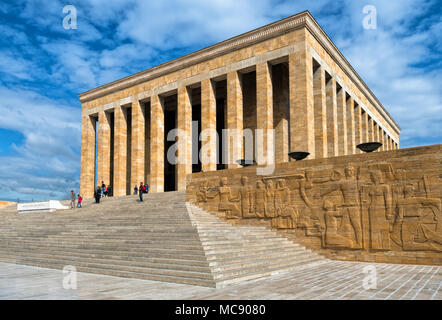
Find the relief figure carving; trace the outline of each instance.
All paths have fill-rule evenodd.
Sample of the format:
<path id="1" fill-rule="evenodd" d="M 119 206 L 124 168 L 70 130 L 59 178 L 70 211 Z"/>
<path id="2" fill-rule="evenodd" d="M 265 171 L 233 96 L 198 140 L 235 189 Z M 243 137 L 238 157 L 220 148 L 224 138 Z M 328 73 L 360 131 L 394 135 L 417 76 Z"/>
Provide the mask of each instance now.
<path id="1" fill-rule="evenodd" d="M 392 220 L 390 187 L 381 181 L 381 170 L 372 170 L 370 173 L 370 177 L 372 184 L 362 189 L 363 204 L 368 204 L 369 227 L 369 231 L 370 239 L 369 237 L 370 248 L 374 250 L 391 250 L 390 235 L 390 223 Z"/>
<path id="2" fill-rule="evenodd" d="M 277 183 L 277 187 L 275 193 L 275 203 L 276 217 L 272 219 L 272 227 L 283 229 L 292 229 L 296 228 L 298 219 L 298 213 L 296 209 L 292 207 L 291 198 L 291 194 L 290 190 L 286 185 L 285 179 L 279 179 Z"/>
<path id="3" fill-rule="evenodd" d="M 333 180 L 338 182 L 330 187 L 326 192 L 322 193 L 322 197 L 332 192 L 337 191 L 341 192 L 343 199 L 343 204 L 339 204 L 339 208 L 346 211 L 346 214 L 350 220 L 353 236 L 351 237 L 355 239 L 356 244 L 351 247 L 356 248 L 362 248 L 362 235 L 361 216 L 359 200 L 359 195 L 358 184 L 355 173 L 355 169 L 351 166 L 347 166 L 344 171 L 345 173 L 342 179 L 340 175 Z M 335 172 L 333 176 L 336 176 Z"/>
<path id="4" fill-rule="evenodd" d="M 274 218 L 275 216 L 275 191 L 273 181 L 269 179 L 270 180 L 266 180 L 266 204 L 265 217 L 268 218 Z"/>
<path id="5" fill-rule="evenodd" d="M 246 176 L 242 176 L 241 179 L 241 187 L 239 193 L 239 198 L 241 206 L 242 214 L 243 218 L 251 218 L 255 217 L 254 210 L 254 191 L 252 187 L 248 184 L 248 177 Z"/>
<path id="6" fill-rule="evenodd" d="M 323 205 L 325 222 L 326 227 L 325 230 L 325 247 L 336 248 L 354 248 L 354 243 L 352 239 L 353 235 L 353 231 L 350 223 L 350 219 L 347 210 L 342 210 L 337 209 L 337 206 L 332 204 L 331 200 L 325 200 Z"/>
<path id="7" fill-rule="evenodd" d="M 255 197 L 255 211 L 256 217 L 260 218 L 264 218 L 266 213 L 266 191 L 264 182 L 260 180 L 258 180 L 256 184 Z"/>
<path id="8" fill-rule="evenodd" d="M 206 198 L 210 198 L 212 199 L 219 195 L 219 206 L 218 208 L 219 212 L 225 213 L 225 217 L 229 219 L 236 219 L 241 218 L 241 212 L 238 207 L 238 206 L 235 202 L 240 201 L 232 196 L 231 188 L 227 184 L 227 177 L 222 177 L 220 180 L 220 185 L 216 193 L 206 194 Z"/>
<path id="9" fill-rule="evenodd" d="M 436 198 L 418 197 L 414 196 L 414 186 L 408 183 L 405 188 L 405 197 L 401 206 L 401 210 L 397 218 L 400 227 L 403 249 L 408 251 L 423 250 L 442 251 L 442 235 L 441 212 L 441 200 Z"/>

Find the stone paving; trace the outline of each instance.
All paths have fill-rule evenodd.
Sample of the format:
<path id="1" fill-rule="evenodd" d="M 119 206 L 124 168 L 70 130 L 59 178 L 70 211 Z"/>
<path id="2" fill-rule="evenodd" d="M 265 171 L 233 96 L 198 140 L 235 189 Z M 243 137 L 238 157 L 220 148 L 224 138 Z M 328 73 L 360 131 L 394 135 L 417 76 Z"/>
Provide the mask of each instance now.
<path id="1" fill-rule="evenodd" d="M 326 261 L 306 266 L 301 266 L 288 273 L 283 273 L 260 279 L 216 289 L 203 287 L 135 279 L 131 279 L 84 273 L 77 273 L 77 290 L 67 290 L 63 288 L 63 279 L 66 275 L 60 270 L 48 269 L 4 263 L 0 263 L 0 299 L 151 299 L 164 300 L 171 299 L 178 300 L 203 299 L 223 300 L 236 299 L 277 300 L 309 299 L 318 300 L 356 300 L 363 299 L 422 300 L 442 300 L 441 286 L 442 282 L 441 266 L 386 264 L 380 263 L 376 264 L 325 260 Z M 373 278 L 366 278 L 373 275 L 376 268 L 376 289 L 366 287 L 374 285 Z"/>

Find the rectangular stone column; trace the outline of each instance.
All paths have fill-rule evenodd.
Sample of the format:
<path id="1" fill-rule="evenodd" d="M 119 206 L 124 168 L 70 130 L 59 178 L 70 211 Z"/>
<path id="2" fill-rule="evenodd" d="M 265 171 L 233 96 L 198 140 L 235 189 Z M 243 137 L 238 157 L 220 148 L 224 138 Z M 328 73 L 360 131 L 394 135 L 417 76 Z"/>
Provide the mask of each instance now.
<path id="1" fill-rule="evenodd" d="M 216 122 L 216 99 L 214 82 L 210 79 L 206 79 L 201 82 L 201 153 L 202 171 L 217 171 L 217 163 Z"/>
<path id="2" fill-rule="evenodd" d="M 273 89 L 271 67 L 267 62 L 257 64 L 256 69 L 257 106 L 257 129 L 262 131 L 262 143 L 256 143 L 257 161 L 258 164 L 274 163 L 273 123 Z"/>
<path id="3" fill-rule="evenodd" d="M 368 138 L 369 142 L 373 142 L 375 138 L 374 129 L 374 122 L 373 118 L 369 117 L 368 120 Z"/>
<path id="4" fill-rule="evenodd" d="M 127 175 L 127 123 L 126 112 L 122 106 L 117 106 L 114 110 L 114 176 L 113 174 L 114 179 L 112 187 L 113 195 L 118 196 L 126 195 Z"/>
<path id="5" fill-rule="evenodd" d="M 150 178 L 150 164 L 151 156 L 150 158 L 151 146 L 151 112 L 151 101 L 147 102 L 146 103 L 146 108 L 144 109 L 145 123 L 145 141 L 144 148 L 145 152 L 144 161 L 144 171 L 145 173 L 143 181 L 144 182 L 150 185 L 151 185 Z"/>
<path id="6" fill-rule="evenodd" d="M 364 142 L 363 135 L 363 127 L 362 114 L 362 110 L 360 106 L 355 104 L 354 109 L 354 113 L 355 133 L 355 149 L 354 149 L 356 154 L 361 153 L 363 152 L 356 148 L 357 146 L 358 145 Z M 353 97 L 352 99 L 351 97 L 352 103 L 354 103 Z"/>
<path id="7" fill-rule="evenodd" d="M 312 57 L 306 46 L 301 50 L 289 55 L 289 84 L 290 90 L 289 94 L 290 98 L 290 152 L 299 151 L 305 151 L 310 153 L 309 159 L 315 158 L 315 143 L 314 120 L 313 76 L 313 64 Z"/>
<path id="8" fill-rule="evenodd" d="M 192 113 L 191 94 L 191 90 L 186 87 L 182 87 L 178 89 L 178 108 L 177 117 L 178 139 L 178 161 L 176 170 L 177 178 L 177 185 L 178 191 L 186 191 L 186 179 L 187 175 L 192 173 Z"/>
<path id="9" fill-rule="evenodd" d="M 110 164 L 111 160 L 110 158 L 111 154 L 110 145 L 111 136 L 110 133 L 110 119 L 109 114 L 104 111 L 100 111 L 98 115 L 98 139 L 97 172 L 97 185 L 101 185 L 103 181 L 107 185 L 111 184 L 110 177 Z"/>
<path id="10" fill-rule="evenodd" d="M 348 154 L 348 138 L 347 133 L 348 135 L 347 124 L 347 113 L 346 96 L 345 91 L 342 87 L 337 94 L 337 109 L 338 131 L 338 154 L 339 156 Z"/>
<path id="11" fill-rule="evenodd" d="M 284 163 L 289 162 L 289 131 L 289 83 L 288 66 L 285 64 L 280 64 L 272 67 L 273 96 L 273 126 L 275 130 L 275 163 Z"/>
<path id="12" fill-rule="evenodd" d="M 151 98 L 151 116 L 150 153 L 151 158 L 150 163 L 150 190 L 155 193 L 164 191 L 164 120 L 164 109 L 163 98 L 157 95 L 153 95 Z"/>
<path id="13" fill-rule="evenodd" d="M 328 153 L 327 136 L 327 114 L 326 95 L 325 70 L 321 65 L 316 71 L 313 75 L 313 83 L 314 105 L 314 123 L 315 145 L 315 158 L 323 158 L 327 157 Z"/>
<path id="14" fill-rule="evenodd" d="M 355 154 L 356 152 L 356 130 L 355 117 L 354 102 L 353 98 L 350 97 L 349 99 L 345 101 L 347 110 L 347 146 L 348 154 Z M 345 100 L 346 98 L 346 93 L 344 92 Z"/>
<path id="15" fill-rule="evenodd" d="M 145 175 L 145 162 L 145 123 L 144 104 L 140 103 L 136 98 L 132 103 L 132 115 L 131 154 L 131 187 L 132 189 L 135 185 L 139 186 L 140 182 L 147 183 L 144 179 Z"/>
<path id="16" fill-rule="evenodd" d="M 227 125 L 228 135 L 227 152 L 228 168 L 238 168 L 239 166 L 236 161 L 243 158 L 243 101 L 242 76 L 236 71 L 227 74 Z"/>
<path id="17" fill-rule="evenodd" d="M 329 157 L 338 156 L 338 131 L 337 108 L 336 85 L 336 79 L 330 79 L 326 86 L 327 116 L 327 135 L 328 155 Z"/>
<path id="18" fill-rule="evenodd" d="M 374 123 L 374 141 L 376 142 L 380 142 L 379 127 L 380 126 L 376 123 Z M 381 149 L 376 150 L 379 152 L 380 150 Z"/>
<path id="19" fill-rule="evenodd" d="M 386 150 L 385 143 L 385 133 L 383 129 L 381 129 L 380 140 L 380 141 L 382 144 L 381 149 L 380 147 L 381 151 L 385 151 Z"/>
<path id="20" fill-rule="evenodd" d="M 368 116 L 367 112 L 363 112 L 362 115 L 362 141 L 361 143 L 369 142 L 370 138 L 369 137 L 369 125 Z"/>
<path id="21" fill-rule="evenodd" d="M 81 141 L 81 163 L 80 186 L 80 194 L 85 198 L 92 198 L 94 193 L 95 165 L 95 154 L 96 128 L 95 119 L 85 114 L 82 118 Z"/>

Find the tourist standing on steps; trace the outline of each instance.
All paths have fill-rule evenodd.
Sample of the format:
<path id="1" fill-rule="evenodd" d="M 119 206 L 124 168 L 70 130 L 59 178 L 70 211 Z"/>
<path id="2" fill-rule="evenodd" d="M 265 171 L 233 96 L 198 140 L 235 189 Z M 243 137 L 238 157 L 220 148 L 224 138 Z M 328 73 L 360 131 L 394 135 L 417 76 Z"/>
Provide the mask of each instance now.
<path id="1" fill-rule="evenodd" d="M 140 202 L 143 202 L 143 200 L 144 186 L 142 182 L 140 182 L 139 192 L 139 196 Z"/>
<path id="2" fill-rule="evenodd" d="M 138 188 L 136 185 L 134 188 L 134 195 L 137 195 L 138 193 Z"/>
<path id="3" fill-rule="evenodd" d="M 78 194 L 78 197 L 77 208 L 82 208 L 82 198 L 80 194 Z"/>
<path id="4" fill-rule="evenodd" d="M 73 190 L 71 190 L 71 209 L 75 209 L 75 206 L 76 196 Z"/>
<path id="5" fill-rule="evenodd" d="M 100 189 L 99 185 L 94 193 L 94 195 L 96 202 L 96 203 L 100 203 L 101 191 L 101 187 Z"/>
<path id="6" fill-rule="evenodd" d="M 101 190 L 101 196 L 103 197 L 106 195 L 104 193 L 106 189 L 106 184 L 105 186 L 104 181 L 102 181 Z"/>

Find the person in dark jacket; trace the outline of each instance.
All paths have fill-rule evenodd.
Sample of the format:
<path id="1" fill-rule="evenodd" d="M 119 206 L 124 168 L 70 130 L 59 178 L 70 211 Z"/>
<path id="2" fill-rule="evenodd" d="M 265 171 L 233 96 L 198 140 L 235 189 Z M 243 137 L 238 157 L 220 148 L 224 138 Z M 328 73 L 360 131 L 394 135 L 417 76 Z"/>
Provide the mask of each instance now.
<path id="1" fill-rule="evenodd" d="M 94 195 L 96 203 L 100 203 L 101 193 L 101 188 L 99 187 L 98 186 L 94 193 Z"/>

